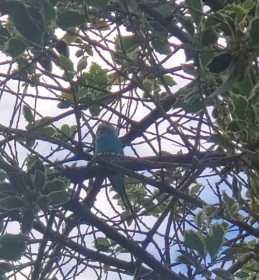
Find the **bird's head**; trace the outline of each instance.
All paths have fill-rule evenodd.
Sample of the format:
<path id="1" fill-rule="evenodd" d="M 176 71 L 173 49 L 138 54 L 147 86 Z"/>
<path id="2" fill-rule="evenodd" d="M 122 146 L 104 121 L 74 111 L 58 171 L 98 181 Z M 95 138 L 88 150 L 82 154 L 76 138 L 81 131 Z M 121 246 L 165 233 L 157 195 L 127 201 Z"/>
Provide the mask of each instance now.
<path id="1" fill-rule="evenodd" d="M 115 135 L 117 134 L 115 128 L 110 124 L 105 122 L 101 122 L 103 123 L 99 124 L 98 129 L 97 127 L 96 135 L 111 135 L 109 134 Z"/>

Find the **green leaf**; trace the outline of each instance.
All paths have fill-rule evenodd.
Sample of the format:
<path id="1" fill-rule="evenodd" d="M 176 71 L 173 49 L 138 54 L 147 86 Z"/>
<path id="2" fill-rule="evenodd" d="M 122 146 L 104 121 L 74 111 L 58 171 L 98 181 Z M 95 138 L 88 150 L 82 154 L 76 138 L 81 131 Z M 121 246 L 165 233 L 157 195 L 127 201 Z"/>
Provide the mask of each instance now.
<path id="1" fill-rule="evenodd" d="M 24 117 L 27 122 L 32 123 L 34 120 L 34 116 L 32 112 L 32 111 L 29 106 L 25 105 L 24 107 L 23 105 L 23 115 Z"/>
<path id="2" fill-rule="evenodd" d="M 71 102 L 68 100 L 64 100 L 60 102 L 57 104 L 57 107 L 60 109 L 66 109 L 70 107 L 71 106 Z"/>
<path id="3" fill-rule="evenodd" d="M 64 204 L 69 201 L 71 197 L 71 193 L 65 190 L 61 191 L 58 191 L 50 192 L 47 197 L 48 197 L 49 203 L 51 205 L 56 207 Z"/>
<path id="4" fill-rule="evenodd" d="M 241 120 L 245 120 L 247 116 L 248 103 L 248 99 L 244 96 L 242 95 L 238 95 L 236 94 L 231 96 L 231 99 L 233 107 L 234 118 L 240 119 Z"/>
<path id="5" fill-rule="evenodd" d="M 233 85 L 232 92 L 234 92 L 236 94 L 240 94 L 245 96 L 249 96 L 248 99 L 253 102 L 255 97 L 255 101 L 258 100 L 258 94 L 256 94 L 256 91 L 257 85 L 254 86 L 254 84 L 248 77 L 244 77 L 243 79 L 235 81 L 235 82 Z M 254 92 L 256 96 L 253 96 L 254 94 Z"/>
<path id="6" fill-rule="evenodd" d="M 176 83 L 172 76 L 170 75 L 164 75 L 163 78 L 165 82 L 168 86 L 172 86 L 176 85 Z"/>
<path id="7" fill-rule="evenodd" d="M 12 234 L 5 234 L 0 237 L 0 259 L 2 259 L 14 261 L 20 259 L 20 258 L 24 252 L 26 247 L 25 244 L 25 239 L 23 235 L 19 234 L 18 235 Z"/>
<path id="8" fill-rule="evenodd" d="M 196 223 L 199 228 L 203 228 L 202 227 L 204 224 L 205 219 L 206 221 L 206 216 L 205 211 L 203 211 L 203 210 L 199 212 L 195 217 Z"/>
<path id="9" fill-rule="evenodd" d="M 77 10 L 73 9 L 66 9 L 64 10 L 59 12 L 57 16 L 57 25 L 62 28 L 65 29 L 72 27 L 74 27 L 82 24 L 85 23 L 85 17 L 82 13 Z"/>
<path id="10" fill-rule="evenodd" d="M 258 16 L 254 18 L 253 18 L 250 23 L 248 30 L 249 30 L 249 36 L 253 47 L 254 46 L 259 44 L 259 16 Z"/>
<path id="11" fill-rule="evenodd" d="M 137 49 L 139 45 L 139 44 L 137 39 L 135 35 L 129 35 L 127 36 L 118 36 L 115 41 L 115 48 L 116 52 L 121 53 L 125 53 L 127 54 Z"/>
<path id="12" fill-rule="evenodd" d="M 86 56 L 84 56 L 78 61 L 77 66 L 77 71 L 80 71 L 78 72 L 85 70 L 88 64 L 88 57 Z"/>
<path id="13" fill-rule="evenodd" d="M 89 106 L 89 110 L 92 116 L 98 116 L 99 115 L 101 111 L 101 107 L 97 104 L 92 104 L 94 105 Z"/>
<path id="14" fill-rule="evenodd" d="M 48 193 L 47 194 L 51 192 L 62 191 L 64 191 L 66 187 L 66 182 L 63 180 L 59 178 L 54 178 L 56 179 L 53 179 L 49 181 L 48 180 L 44 188 L 44 193 Z"/>
<path id="15" fill-rule="evenodd" d="M 134 200 L 138 203 L 142 205 L 145 209 L 150 209 L 155 208 L 156 204 L 154 203 L 152 199 L 150 199 L 144 198 L 143 194 L 142 196 L 140 195 L 136 200 L 136 196 L 134 194 L 130 196 L 132 197 L 130 198 L 134 198 L 132 199 Z"/>
<path id="16" fill-rule="evenodd" d="M 16 36 L 10 38 L 7 42 L 5 49 L 8 54 L 13 57 L 16 57 L 22 54 L 26 50 L 27 46 L 24 41 L 24 40 L 20 35 L 16 35 Z"/>
<path id="17" fill-rule="evenodd" d="M 147 79 L 145 79 L 142 81 L 144 90 L 150 94 L 150 93 L 153 89 L 154 85 L 154 80 L 146 78 Z"/>
<path id="18" fill-rule="evenodd" d="M 212 45 L 216 43 L 218 39 L 218 35 L 216 31 L 212 28 L 207 28 L 209 29 L 205 29 L 201 34 L 201 42 L 202 46 L 207 46 Z"/>
<path id="19" fill-rule="evenodd" d="M 107 72 L 106 70 L 101 68 L 97 63 L 92 63 L 92 64 L 88 72 L 83 74 L 84 82 L 87 86 L 88 87 L 81 87 L 79 91 L 79 93 L 80 103 L 85 104 L 87 108 L 89 108 L 91 114 L 96 116 L 100 113 L 101 107 L 101 105 L 107 102 L 113 96 L 110 96 L 107 92 L 110 86 L 109 85 L 109 81 L 108 77 Z"/>
<path id="20" fill-rule="evenodd" d="M 37 131 L 39 135 L 41 135 L 49 137 L 53 137 L 56 133 L 56 132 L 55 128 L 54 128 L 50 126 L 46 126 L 48 127 L 43 127 L 41 128 Z"/>
<path id="21" fill-rule="evenodd" d="M 70 71 L 73 72 L 74 70 L 74 66 L 72 61 L 67 57 L 63 55 L 60 55 L 58 63 L 61 68 L 66 71 Z"/>
<path id="22" fill-rule="evenodd" d="M 212 258 L 214 258 L 218 252 L 223 243 L 224 239 L 224 233 L 225 233 L 224 229 L 221 225 L 217 224 L 215 225 L 213 225 L 210 231 L 208 236 L 205 239 L 206 246 L 207 250 Z"/>
<path id="23" fill-rule="evenodd" d="M 210 50 L 208 50 L 204 49 L 204 50 L 200 52 L 200 63 L 202 67 L 205 71 L 207 71 L 207 67 L 209 63 L 210 62 L 211 62 L 214 57 L 214 52 L 213 52 Z"/>
<path id="24" fill-rule="evenodd" d="M 29 156 L 27 159 L 27 167 L 30 172 L 31 173 L 35 173 L 36 170 L 42 170 L 40 171 L 44 172 L 45 168 L 42 162 L 38 157 L 34 156 Z"/>
<path id="25" fill-rule="evenodd" d="M 69 57 L 69 48 L 67 43 L 63 40 L 58 40 L 55 45 L 55 48 L 60 54 L 64 56 Z"/>
<path id="26" fill-rule="evenodd" d="M 186 231 L 184 237 L 184 241 L 185 245 L 191 249 L 195 250 L 202 256 L 206 255 L 205 254 L 205 245 L 203 237 L 197 232 L 196 232 L 192 230 L 188 230 L 190 231 Z"/>
<path id="27" fill-rule="evenodd" d="M 184 254 L 177 257 L 177 261 L 188 266 L 188 267 L 192 266 L 196 267 L 197 262 L 197 258 L 194 256 L 190 254 L 186 253 L 184 253 Z"/>
<path id="28" fill-rule="evenodd" d="M 234 218 L 232 217 L 237 218 L 238 216 L 238 211 L 240 210 L 238 202 L 235 202 L 237 201 L 229 197 L 226 193 L 227 192 L 223 192 L 224 204 L 226 212 L 226 215 L 228 215 L 228 217 Z"/>
<path id="29" fill-rule="evenodd" d="M 223 269 L 217 268 L 218 269 L 214 269 L 213 272 L 223 280 L 234 280 L 234 278 L 233 274 L 228 271 L 227 271 Z"/>
<path id="30" fill-rule="evenodd" d="M 169 46 L 167 35 L 162 35 L 162 34 L 157 32 L 153 32 L 151 39 L 151 43 L 154 49 L 158 52 L 165 55 L 169 55 L 171 53 L 170 44 Z"/>
<path id="31" fill-rule="evenodd" d="M 213 219 L 211 218 L 216 218 L 218 214 L 218 208 L 213 206 L 207 206 L 205 207 L 204 208 L 205 214 L 209 217 L 207 218 Z"/>
<path id="32" fill-rule="evenodd" d="M 50 2 L 51 1 L 46 0 L 45 1 L 41 1 L 41 12 L 44 17 L 45 20 L 48 25 L 53 24 L 55 23 L 56 15 L 56 11 L 54 7 Z"/>
<path id="33" fill-rule="evenodd" d="M 240 121 L 238 119 L 234 119 L 228 124 L 227 129 L 232 132 L 239 132 L 240 130 Z"/>
<path id="34" fill-rule="evenodd" d="M 96 238 L 94 242 L 94 244 L 97 250 L 108 252 L 110 248 L 111 244 L 111 242 L 108 238 L 100 237 L 98 238 Z"/>
<path id="35" fill-rule="evenodd" d="M 52 62 L 50 57 L 46 54 L 40 54 L 38 58 L 38 61 L 41 66 L 46 70 L 50 72 L 51 72 L 52 68 Z"/>
<path id="36" fill-rule="evenodd" d="M 69 125 L 65 124 L 61 127 L 60 131 L 57 132 L 55 136 L 56 138 L 61 139 L 67 141 L 71 136 L 72 138 L 77 128 L 75 127 L 77 126 L 72 126 L 70 127 Z"/>
<path id="37" fill-rule="evenodd" d="M 88 86 L 95 88 L 100 89 L 98 92 L 102 91 L 100 90 L 102 89 L 106 89 L 106 88 L 108 85 L 108 79 L 107 70 L 103 69 L 101 66 L 96 63 L 92 63 L 88 72 L 84 74 L 85 80 Z"/>
<path id="38" fill-rule="evenodd" d="M 1 25 L 1 22 L 0 25 L 0 45 L 4 45 L 4 44 L 8 39 L 10 37 L 10 33 L 9 32 L 6 28 Z"/>
<path id="39" fill-rule="evenodd" d="M 61 131 L 62 133 L 65 137 L 69 138 L 71 135 L 71 133 L 69 125 L 65 124 L 63 126 L 62 124 Z"/>
<path id="40" fill-rule="evenodd" d="M 8 7 L 10 11 L 10 16 L 17 30 L 28 40 L 32 42 L 37 44 L 41 44 L 42 43 L 45 31 L 44 22 L 41 14 L 37 10 L 30 7 L 25 6 L 24 2 L 13 0 L 8 2 Z"/>
<path id="41" fill-rule="evenodd" d="M 256 174 L 251 173 L 249 180 L 250 179 L 251 190 L 252 194 L 255 198 L 259 199 L 259 182 L 258 178 L 259 180 L 258 176 L 254 175 Z"/>
<path id="42" fill-rule="evenodd" d="M 182 108 L 187 111 L 185 112 L 192 113 L 196 113 L 202 110 L 203 110 L 204 106 L 203 101 L 202 103 L 201 97 L 197 94 L 193 94 L 186 98 L 187 99 L 177 101 L 175 105 L 177 107 Z"/>
<path id="43" fill-rule="evenodd" d="M 249 279 L 249 273 L 242 271 L 235 273 L 235 276 L 239 278 L 240 280 L 240 278 L 243 279 Z"/>
<path id="44" fill-rule="evenodd" d="M 45 176 L 44 172 L 41 171 L 36 169 L 35 172 L 33 180 L 33 185 L 34 189 L 39 190 L 39 191 L 42 190 L 45 184 Z"/>
<path id="45" fill-rule="evenodd" d="M 8 196 L 0 200 L 0 209 L 7 210 L 16 210 L 21 208 L 24 207 L 24 200 L 22 198 L 15 196 Z"/>
<path id="46" fill-rule="evenodd" d="M 255 14 L 255 16 L 259 16 L 259 1 L 257 0 Z"/>
<path id="47" fill-rule="evenodd" d="M 10 263 L 4 262 L 0 262 L 0 273 L 3 274 L 14 270 L 15 266 Z"/>
<path id="48" fill-rule="evenodd" d="M 79 58 L 80 57 L 84 55 L 84 50 L 80 49 L 78 49 L 75 54 L 75 56 Z"/>
<path id="49" fill-rule="evenodd" d="M 186 1 L 189 8 L 190 13 L 192 16 L 196 24 L 199 25 L 200 23 L 201 18 L 202 14 L 202 5 L 201 0 L 188 0 Z"/>
<path id="50" fill-rule="evenodd" d="M 84 47 L 86 52 L 89 56 L 93 56 L 94 52 L 93 54 L 93 46 L 92 45 L 84 44 Z"/>
<path id="51" fill-rule="evenodd" d="M 29 123 L 27 126 L 27 130 L 32 129 L 34 132 L 41 133 L 41 131 L 44 127 L 45 126 L 46 126 L 52 122 L 52 118 L 50 117 L 42 117 L 42 118 L 37 120 L 32 123 Z"/>
<path id="52" fill-rule="evenodd" d="M 162 17 L 166 20 L 167 19 L 174 15 L 173 8 L 174 6 L 169 2 L 165 3 L 160 3 L 156 8 L 156 6 L 154 7 L 155 9 L 160 15 Z"/>
<path id="53" fill-rule="evenodd" d="M 196 182 L 197 183 L 193 183 L 191 186 L 190 192 L 191 196 L 197 196 L 202 188 L 203 186 L 200 184 Z"/>
<path id="54" fill-rule="evenodd" d="M 231 54 L 224 52 L 226 53 L 222 53 L 216 56 L 211 60 L 207 66 L 210 72 L 215 73 L 219 73 L 225 71 L 229 66 L 233 60 L 233 58 Z"/>

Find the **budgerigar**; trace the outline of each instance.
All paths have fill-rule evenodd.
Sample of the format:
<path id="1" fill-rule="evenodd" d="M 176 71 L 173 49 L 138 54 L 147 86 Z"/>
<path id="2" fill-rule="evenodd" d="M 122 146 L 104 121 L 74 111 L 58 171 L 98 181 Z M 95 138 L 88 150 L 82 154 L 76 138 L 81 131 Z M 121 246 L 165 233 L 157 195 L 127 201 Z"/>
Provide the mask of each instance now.
<path id="1" fill-rule="evenodd" d="M 95 139 L 95 151 L 96 155 L 114 155 L 118 156 L 123 155 L 123 148 L 122 144 L 119 139 L 116 131 L 112 125 L 108 123 L 103 122 L 98 126 Z M 113 175 L 110 175 L 109 178 L 114 189 L 120 196 L 127 210 L 132 211 L 131 205 L 125 190 L 124 180 L 124 176 L 121 174 L 117 174 Z"/>

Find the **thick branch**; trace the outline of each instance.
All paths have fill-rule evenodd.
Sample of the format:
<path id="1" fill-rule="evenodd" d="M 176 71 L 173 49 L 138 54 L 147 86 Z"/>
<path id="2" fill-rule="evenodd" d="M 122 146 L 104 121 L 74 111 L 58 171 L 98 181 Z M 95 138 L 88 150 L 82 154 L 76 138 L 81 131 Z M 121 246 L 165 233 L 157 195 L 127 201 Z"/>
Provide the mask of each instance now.
<path id="1" fill-rule="evenodd" d="M 171 185 L 166 183 L 167 182 L 161 182 L 156 180 L 140 174 L 133 171 L 125 168 L 120 165 L 114 163 L 110 161 L 105 160 L 101 158 L 96 158 L 96 161 L 102 165 L 105 169 L 100 171 L 102 176 L 106 174 L 114 173 L 114 169 L 117 172 L 128 175 L 129 176 L 137 179 L 146 184 L 148 184 L 157 188 L 163 193 L 168 193 L 180 199 L 182 199 L 198 207 L 203 207 L 204 203 L 199 199 L 193 197 L 172 187 Z M 72 179 L 69 175 L 69 169 L 65 170 L 63 174 L 64 175 Z M 78 177 L 73 177 L 77 180 L 80 175 L 78 173 Z"/>
<path id="2" fill-rule="evenodd" d="M 154 156 L 150 157 L 137 158 L 129 157 L 120 158 L 112 157 L 102 157 L 108 161 L 113 163 L 122 167 L 135 171 L 139 171 L 155 169 L 166 168 L 172 168 L 181 167 L 192 168 L 196 163 L 200 166 L 204 163 L 206 163 L 206 168 L 224 166 L 232 163 L 238 164 L 238 160 L 240 157 L 240 155 L 233 156 L 231 157 L 223 153 L 211 152 L 201 152 L 194 155 L 189 153 L 188 154 L 168 155 L 163 156 L 159 157 Z M 84 167 L 69 167 L 63 170 L 63 174 L 68 177 L 75 182 L 81 182 L 87 179 L 95 177 L 101 174 L 106 176 L 111 173 L 105 167 L 101 166 L 95 166 L 91 165 Z"/>

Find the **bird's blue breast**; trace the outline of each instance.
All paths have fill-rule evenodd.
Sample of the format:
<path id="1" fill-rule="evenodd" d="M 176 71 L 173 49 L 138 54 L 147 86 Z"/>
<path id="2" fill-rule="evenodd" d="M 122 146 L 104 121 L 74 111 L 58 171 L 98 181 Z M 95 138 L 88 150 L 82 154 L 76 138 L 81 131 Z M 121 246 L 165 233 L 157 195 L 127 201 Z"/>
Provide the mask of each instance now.
<path id="1" fill-rule="evenodd" d="M 123 150 L 122 145 L 117 135 L 105 134 L 101 134 L 103 135 L 99 135 L 96 139 L 96 153 L 98 154 L 107 153 L 123 155 Z"/>

